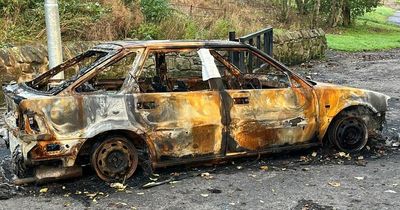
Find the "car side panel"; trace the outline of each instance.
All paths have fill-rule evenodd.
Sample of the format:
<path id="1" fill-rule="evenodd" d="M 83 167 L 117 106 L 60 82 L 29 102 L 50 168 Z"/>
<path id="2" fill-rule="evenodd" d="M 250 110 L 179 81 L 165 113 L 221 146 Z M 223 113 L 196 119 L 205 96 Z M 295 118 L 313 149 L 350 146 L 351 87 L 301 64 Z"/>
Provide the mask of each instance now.
<path id="1" fill-rule="evenodd" d="M 281 146 L 285 144 L 289 145 L 309 142 L 315 136 L 317 128 L 316 107 L 313 98 L 312 92 L 308 92 L 301 88 L 284 88 L 280 89 L 255 90 L 231 91 L 227 91 L 233 99 L 237 98 L 246 97 L 250 98 L 248 104 L 234 104 L 230 110 L 232 122 L 230 128 L 231 135 L 237 144 L 236 151 L 240 151 L 240 148 L 247 150 L 259 151 L 272 146 Z"/>
<path id="2" fill-rule="evenodd" d="M 135 107 L 132 111 L 146 128 L 147 139 L 156 147 L 157 161 L 172 160 L 179 158 L 192 158 L 204 156 L 217 156 L 223 153 L 223 126 L 221 114 L 221 101 L 219 92 L 215 91 L 196 91 L 192 92 L 149 93 L 138 94 L 134 94 L 135 103 Z"/>

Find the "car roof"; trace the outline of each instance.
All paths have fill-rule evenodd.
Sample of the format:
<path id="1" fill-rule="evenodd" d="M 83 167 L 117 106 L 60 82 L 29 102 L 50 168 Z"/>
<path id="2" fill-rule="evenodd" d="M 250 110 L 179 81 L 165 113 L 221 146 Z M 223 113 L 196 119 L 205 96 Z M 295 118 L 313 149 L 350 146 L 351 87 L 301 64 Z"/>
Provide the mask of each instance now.
<path id="1" fill-rule="evenodd" d="M 199 41 L 200 40 L 154 40 L 142 41 L 126 40 L 121 41 L 117 41 L 107 42 L 97 45 L 95 48 L 106 49 L 110 49 L 133 48 L 151 47 L 155 48 L 176 47 L 245 47 L 245 45 L 239 42 L 223 40 L 206 40 L 208 41 L 203 40 Z"/>

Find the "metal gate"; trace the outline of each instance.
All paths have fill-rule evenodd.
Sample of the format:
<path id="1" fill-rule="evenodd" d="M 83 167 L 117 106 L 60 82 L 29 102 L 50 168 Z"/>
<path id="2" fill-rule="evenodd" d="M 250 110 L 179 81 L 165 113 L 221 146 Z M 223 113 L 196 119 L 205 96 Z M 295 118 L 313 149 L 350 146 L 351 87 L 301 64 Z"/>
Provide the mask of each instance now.
<path id="1" fill-rule="evenodd" d="M 273 29 L 272 27 L 268 27 L 257 32 L 249 34 L 248 35 L 237 38 L 236 37 L 236 33 L 234 32 L 229 32 L 229 40 L 232 41 L 236 41 L 247 44 L 251 45 L 262 51 L 266 53 L 272 57 L 273 55 Z M 234 52 L 230 54 L 230 59 L 241 71 L 247 68 L 244 67 L 245 64 L 245 58 L 244 52 Z M 247 56 L 248 61 L 246 63 L 251 64 L 253 59 L 252 55 Z M 250 72 L 243 72 L 246 73 L 252 73 Z"/>

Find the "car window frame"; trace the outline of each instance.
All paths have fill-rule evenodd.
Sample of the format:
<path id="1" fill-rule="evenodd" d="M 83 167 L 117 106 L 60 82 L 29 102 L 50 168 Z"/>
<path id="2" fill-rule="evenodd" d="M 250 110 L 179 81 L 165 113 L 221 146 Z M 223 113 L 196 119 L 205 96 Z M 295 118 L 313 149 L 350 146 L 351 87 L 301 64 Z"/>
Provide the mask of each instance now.
<path id="1" fill-rule="evenodd" d="M 250 75 L 258 75 L 254 73 L 245 73 L 241 71 L 240 70 L 232 61 L 228 60 L 218 53 L 218 50 L 223 51 L 235 51 L 235 50 L 239 52 L 242 51 L 248 51 L 258 58 L 267 63 L 279 71 L 280 71 L 287 76 L 289 82 L 289 86 L 288 87 L 280 88 L 274 88 L 269 90 L 277 89 L 281 89 L 294 88 L 293 82 L 292 79 L 292 72 L 284 68 L 282 68 L 278 65 L 276 65 L 268 59 L 268 58 L 249 47 L 247 46 L 246 46 L 238 48 L 239 47 L 225 47 L 213 48 L 213 51 L 218 54 L 219 54 L 218 59 L 214 54 L 213 56 L 229 70 L 229 73 L 237 78 L 241 77 L 247 74 Z M 231 68 L 234 68 L 236 72 L 234 72 L 233 73 Z M 229 63 L 230 67 L 226 65 L 225 61 L 226 62 Z M 243 90 L 255 90 L 253 89 L 240 89 Z M 238 77 L 236 71 L 237 72 L 241 73 Z M 225 62 L 220 61 L 219 59 L 223 59 Z M 266 89 L 256 89 L 259 90 L 268 90 Z M 226 88 L 226 90 L 232 90 L 227 88 Z M 258 74 L 261 75 L 263 74 Z"/>
<path id="2" fill-rule="evenodd" d="M 132 76 L 133 76 L 137 86 L 139 87 L 138 80 L 139 78 L 143 73 L 145 62 L 149 55 L 154 52 L 163 52 L 167 53 L 172 52 L 195 52 L 200 49 L 207 49 L 211 50 L 214 48 L 207 46 L 190 46 L 184 47 L 178 46 L 180 47 L 169 47 L 165 48 L 155 47 L 147 47 L 143 54 L 143 59 L 141 62 L 140 67 L 136 70 L 138 71 L 134 72 Z M 213 91 L 214 91 L 210 85 L 209 80 L 207 80 L 209 89 L 190 91 L 187 92 Z M 138 90 L 137 88 L 136 93 L 145 94 L 149 94 L 166 93 L 164 92 L 146 93 L 141 92 L 139 88 Z M 175 93 L 173 92 L 165 92 L 167 93 Z M 221 78 L 213 78 L 216 79 L 223 79 Z"/>
<path id="3" fill-rule="evenodd" d="M 127 56 L 132 53 L 137 53 L 134 61 L 131 65 L 131 67 L 127 74 L 123 84 L 119 90 L 114 94 L 120 94 L 126 92 L 128 81 L 132 78 L 132 73 L 139 64 L 141 54 L 143 53 L 143 48 L 137 48 L 127 49 L 123 48 L 123 49 L 114 50 L 114 53 L 106 60 L 90 70 L 86 74 L 82 76 L 72 84 L 70 86 L 66 92 L 69 92 L 74 94 L 83 95 L 97 94 L 99 93 L 106 94 L 109 92 L 105 91 L 83 92 L 77 92 L 76 89 L 84 83 L 88 81 L 96 76 L 103 70 L 109 66 L 114 64 L 114 63 L 118 62 Z"/>

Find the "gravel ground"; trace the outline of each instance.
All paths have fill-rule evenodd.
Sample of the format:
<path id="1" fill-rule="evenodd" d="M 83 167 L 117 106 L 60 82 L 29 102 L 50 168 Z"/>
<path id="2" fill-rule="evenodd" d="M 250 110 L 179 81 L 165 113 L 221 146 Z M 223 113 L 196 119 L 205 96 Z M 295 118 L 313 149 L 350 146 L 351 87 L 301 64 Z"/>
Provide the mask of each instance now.
<path id="1" fill-rule="evenodd" d="M 368 148 L 358 154 L 347 156 L 336 151 L 318 148 L 270 156 L 266 156 L 259 158 L 239 159 L 214 166 L 184 167 L 173 167 L 155 172 L 160 175 L 152 177 L 160 181 L 173 177 L 174 181 L 153 188 L 145 189 L 139 187 L 152 180 L 145 180 L 140 170 L 136 177 L 128 181 L 126 189 L 121 191 L 112 188 L 97 179 L 91 170 L 85 170 L 85 176 L 79 179 L 20 188 L 7 184 L 7 179 L 10 179 L 8 154 L 4 145 L 0 145 L 1 166 L 0 173 L 0 209 L 48 209 L 65 208 L 80 209 L 84 208 L 97 209 L 204 209 L 258 209 L 262 208 L 285 209 L 400 209 L 400 201 L 397 196 L 400 191 L 400 151 L 395 145 L 399 143 L 400 107 L 399 103 L 400 97 L 400 49 L 382 52 L 360 53 L 350 53 L 328 52 L 325 60 L 311 62 L 294 68 L 303 75 L 310 75 L 317 81 L 327 82 L 374 90 L 391 96 L 390 109 L 387 114 L 388 124 L 382 136 L 371 141 Z"/>

